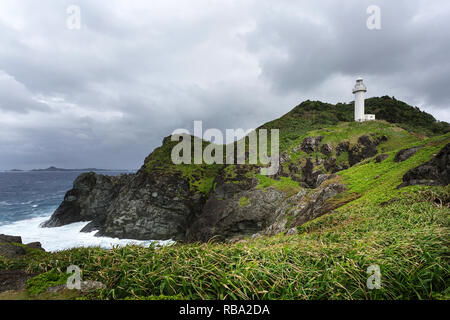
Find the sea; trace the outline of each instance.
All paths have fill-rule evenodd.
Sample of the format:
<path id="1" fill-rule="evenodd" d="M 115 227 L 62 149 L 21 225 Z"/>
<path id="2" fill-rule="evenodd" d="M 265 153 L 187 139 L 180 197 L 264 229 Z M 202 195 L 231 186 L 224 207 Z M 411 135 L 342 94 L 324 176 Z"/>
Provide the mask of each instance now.
<path id="1" fill-rule="evenodd" d="M 99 246 L 106 249 L 116 246 L 121 246 L 133 243 L 148 246 L 154 241 L 143 241 L 102 237 L 95 237 L 96 230 L 90 233 L 81 233 L 80 231 L 88 222 L 80 222 L 54 228 L 41 228 L 40 224 L 49 219 L 62 201 L 66 192 L 72 188 L 73 182 L 81 172 L 69 171 L 24 171 L 10 172 L 0 172 L 0 234 L 22 236 L 22 243 L 40 242 L 45 250 L 52 252 L 78 247 L 84 247 Z M 115 175 L 126 172 L 120 171 L 107 171 L 100 174 Z M 168 242 L 162 241 L 157 241 L 163 245 Z"/>

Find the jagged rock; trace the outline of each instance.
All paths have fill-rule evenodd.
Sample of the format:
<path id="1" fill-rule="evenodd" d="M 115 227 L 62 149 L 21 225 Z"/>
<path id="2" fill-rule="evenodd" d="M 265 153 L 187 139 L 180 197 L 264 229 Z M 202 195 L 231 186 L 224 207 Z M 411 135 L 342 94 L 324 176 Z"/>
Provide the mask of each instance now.
<path id="1" fill-rule="evenodd" d="M 387 154 L 382 154 L 378 155 L 375 159 L 376 163 L 379 163 L 387 159 L 390 156 Z"/>
<path id="2" fill-rule="evenodd" d="M 269 221 L 268 226 L 260 234 L 267 235 L 274 235 L 285 231 L 291 227 L 288 224 L 289 218 L 288 218 L 291 214 L 292 208 L 297 208 L 300 202 L 301 203 L 307 193 L 308 192 L 304 189 L 293 196 L 283 201 L 280 205 L 275 211 Z"/>
<path id="3" fill-rule="evenodd" d="M 333 209 L 333 205 L 327 201 L 332 198 L 346 189 L 346 187 L 339 183 L 333 183 L 328 185 L 324 188 L 317 191 L 308 199 L 298 205 L 299 208 L 294 213 L 296 218 L 292 222 L 291 226 L 299 226 L 328 212 Z"/>
<path id="4" fill-rule="evenodd" d="M 403 177 L 403 183 L 398 187 L 402 187 L 410 185 L 442 185 L 444 186 L 450 184 L 450 142 L 433 158 L 429 161 L 419 166 L 408 171 Z"/>
<path id="5" fill-rule="evenodd" d="M 334 158 L 328 159 L 330 160 L 326 159 L 325 158 L 324 165 L 325 170 L 330 171 L 333 173 L 340 171 L 340 167 L 337 165 L 336 160 L 337 162 L 336 158 L 332 157 Z"/>
<path id="6" fill-rule="evenodd" d="M 279 169 L 277 173 L 273 178 L 279 181 L 280 177 L 287 177 L 289 176 L 291 172 L 297 172 L 299 168 L 292 163 L 289 164 L 289 171 L 287 171 L 283 165 L 284 163 L 289 161 L 291 159 L 290 158 L 287 152 L 283 152 L 280 156 L 279 165 Z"/>
<path id="7" fill-rule="evenodd" d="M 85 221 L 93 221 L 90 225 L 100 226 L 105 221 L 108 209 L 112 201 L 118 194 L 120 188 L 128 182 L 131 175 L 123 175 L 116 177 L 97 174 L 92 172 L 82 174 L 74 181 L 73 188 L 65 194 L 64 200 L 49 220 L 43 223 L 41 227 L 56 227 L 65 225 L 76 222 Z"/>
<path id="8" fill-rule="evenodd" d="M 344 141 L 340 143 L 339 143 L 337 147 L 336 148 L 336 153 L 338 156 L 343 153 L 348 152 L 350 147 L 350 142 L 348 141 Z"/>
<path id="9" fill-rule="evenodd" d="M 97 235 L 104 236 L 144 240 L 148 239 L 161 240 L 173 239 L 178 240 L 184 239 L 186 230 L 189 223 L 201 210 L 204 200 L 202 194 L 192 191 L 188 180 L 179 174 L 164 175 L 156 173 L 148 173 L 142 168 L 129 183 L 123 186 L 108 210 L 107 216 Z M 156 191 L 158 197 L 153 196 Z"/>
<path id="10" fill-rule="evenodd" d="M 22 247 L 22 238 L 19 236 L 15 236 L 0 234 L 0 255 L 5 257 L 9 259 L 13 259 L 22 256 L 26 255 L 27 253 L 26 247 L 33 249 L 37 249 L 45 251 L 42 247 L 40 242 L 35 242 L 23 245 Z"/>
<path id="11" fill-rule="evenodd" d="M 273 235 L 290 230 L 293 234 L 293 228 L 302 224 L 312 219 L 314 219 L 335 209 L 334 204 L 328 201 L 329 200 L 346 189 L 345 186 L 339 183 L 332 183 L 317 190 L 307 192 L 306 190 L 302 190 L 297 194 L 285 200 L 275 212 L 272 218 L 272 223 L 261 233 L 265 235 Z M 288 223 L 289 219 L 292 222 Z"/>
<path id="12" fill-rule="evenodd" d="M 322 145 L 321 149 L 321 153 L 323 153 L 323 154 L 328 156 L 329 155 L 333 152 L 333 149 L 331 145 L 332 144 L 326 143 Z"/>
<path id="13" fill-rule="evenodd" d="M 305 164 L 302 168 L 302 180 L 308 187 L 315 188 L 317 184 L 317 177 L 323 172 L 319 171 L 313 171 L 314 167 L 314 165 L 311 159 L 312 158 L 307 158 Z"/>
<path id="14" fill-rule="evenodd" d="M 319 174 L 317 178 L 316 184 L 317 186 L 321 186 L 323 182 L 324 182 L 331 179 L 335 178 L 337 176 L 334 174 Z"/>
<path id="15" fill-rule="evenodd" d="M 365 135 L 358 138 L 358 143 L 349 150 L 349 161 L 350 167 L 368 158 L 375 156 L 377 153 L 377 148 L 376 150 L 377 143 L 372 141 L 369 136 Z"/>
<path id="16" fill-rule="evenodd" d="M 329 159 L 325 159 L 324 163 L 324 167 L 327 172 L 335 173 L 342 170 L 348 169 L 348 165 L 344 164 L 340 165 L 337 164 L 337 159 L 333 157 Z"/>
<path id="17" fill-rule="evenodd" d="M 222 189 L 234 187 L 227 185 L 221 185 L 215 190 L 206 203 L 201 214 L 192 224 L 188 230 L 186 236 L 186 241 L 208 241 L 214 239 L 219 241 L 244 236 L 250 236 L 263 230 L 269 223 L 272 219 L 274 214 L 285 196 L 284 192 L 272 188 L 260 189 L 254 189 L 233 194 L 232 196 Z M 249 201 L 250 205 L 243 206 L 240 200 L 244 197 Z"/>
<path id="18" fill-rule="evenodd" d="M 160 159 L 153 159 L 152 153 L 145 161 L 143 167 L 135 174 L 116 177 L 111 177 L 90 173 L 82 174 L 75 180 L 73 189 L 67 192 L 63 202 L 44 226 L 49 227 L 82 221 L 91 221 L 82 231 L 98 230 L 96 236 L 103 236 L 144 240 L 164 240 L 169 239 L 187 241 L 227 240 L 256 234 L 265 230 L 272 232 L 279 230 L 286 231 L 286 217 L 278 221 L 276 217 L 281 216 L 291 207 L 296 205 L 294 201 L 303 197 L 302 193 L 288 199 L 285 192 L 273 188 L 257 189 L 258 179 L 246 177 L 250 166 L 234 165 L 232 181 L 228 181 L 224 169 L 213 180 L 215 188 L 209 195 L 193 190 L 189 178 L 183 175 L 181 171 L 165 172 L 161 170 L 147 171 L 147 162 Z M 324 204 L 328 196 L 338 189 L 336 184 L 320 188 L 325 180 L 332 178 L 320 170 L 315 170 L 313 160 L 309 157 L 303 167 L 294 163 L 289 163 L 289 168 L 284 168 L 278 176 L 297 174 L 301 168 L 301 183 L 310 188 L 319 188 L 312 196 L 315 209 L 309 206 L 309 200 L 303 200 L 304 211 L 297 209 L 302 217 L 297 223 L 311 219 L 329 209 Z M 318 151 L 322 136 L 305 138 L 300 147 L 307 152 Z M 343 168 L 336 165 L 336 158 L 324 161 L 324 166 L 334 172 Z M 361 137 L 357 143 L 363 147 L 374 144 L 369 138 Z M 291 161 L 286 152 L 281 155 L 280 163 Z M 332 152 L 331 145 L 325 144 L 321 148 L 325 153 Z M 252 205 L 242 205 L 247 201 Z M 316 164 L 320 160 L 316 156 Z M 345 149 L 345 143 L 340 147 Z M 245 197 L 245 202 L 240 200 Z"/>
<path id="19" fill-rule="evenodd" d="M 415 154 L 419 149 L 418 147 L 414 147 L 412 148 L 404 149 L 399 151 L 395 156 L 394 161 L 397 162 L 401 162 L 406 160 Z"/>
<path id="20" fill-rule="evenodd" d="M 0 243 L 17 243 L 22 244 L 22 240 L 20 236 L 12 236 L 8 235 L 0 234 Z"/>
<path id="21" fill-rule="evenodd" d="M 135 174 L 123 175 L 116 177 L 105 176 L 92 173 L 86 173 L 81 175 L 75 180 L 73 188 L 67 193 L 63 202 L 48 221 L 44 223 L 42 227 L 54 227 L 81 221 L 91 221 L 82 231 L 87 232 L 98 230 L 96 235 L 144 240 L 151 239 L 157 240 L 176 239 L 184 239 L 187 223 L 196 212 L 201 210 L 202 195 L 192 191 L 188 180 L 176 174 L 146 173 L 145 165 Z"/>
<path id="22" fill-rule="evenodd" d="M 318 136 L 314 137 L 308 137 L 304 139 L 300 147 L 301 150 L 307 153 L 311 153 L 318 150 L 317 149 L 318 147 L 323 138 L 324 137 Z"/>

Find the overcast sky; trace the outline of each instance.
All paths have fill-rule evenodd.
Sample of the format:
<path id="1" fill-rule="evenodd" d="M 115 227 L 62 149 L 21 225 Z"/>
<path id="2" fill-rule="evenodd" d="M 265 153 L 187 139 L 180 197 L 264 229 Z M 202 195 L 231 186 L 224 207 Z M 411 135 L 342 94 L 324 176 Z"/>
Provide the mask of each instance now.
<path id="1" fill-rule="evenodd" d="M 203 120 L 203 128 L 254 128 L 285 113 L 306 99 L 335 103 L 353 101 L 351 89 L 357 76 L 364 77 L 369 96 L 390 95 L 431 113 L 438 119 L 450 122 L 450 2 L 446 0 L 422 1 L 417 0 L 375 1 L 351 0 L 307 1 L 222 0 L 102 1 L 0 0 L 0 169 L 47 167 L 51 165 L 68 168 L 92 167 L 133 169 L 141 166 L 146 155 L 161 144 L 162 138 L 178 128 L 193 129 L 193 120 Z M 381 29 L 370 30 L 367 26 L 367 9 L 371 4 L 380 7 Z M 76 13 L 67 10 L 71 4 L 80 8 L 80 28 L 76 30 Z"/>

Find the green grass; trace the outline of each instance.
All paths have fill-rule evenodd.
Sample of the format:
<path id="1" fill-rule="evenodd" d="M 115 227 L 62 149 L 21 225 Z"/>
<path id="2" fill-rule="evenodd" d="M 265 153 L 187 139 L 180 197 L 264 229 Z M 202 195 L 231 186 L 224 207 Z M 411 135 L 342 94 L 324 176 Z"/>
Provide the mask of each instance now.
<path id="1" fill-rule="evenodd" d="M 415 155 L 405 161 L 397 163 L 394 162 L 394 157 L 398 150 L 388 152 L 389 158 L 380 163 L 376 163 L 374 159 L 366 160 L 366 162 L 358 164 L 346 170 L 339 172 L 342 177 L 342 181 L 347 187 L 347 192 L 362 195 L 356 202 L 364 202 L 376 205 L 400 194 L 406 190 L 414 190 L 419 187 L 412 187 L 396 189 L 402 182 L 402 177 L 407 171 L 424 163 L 431 159 L 433 155 L 438 153 L 447 143 L 450 143 L 450 134 L 445 135 L 440 136 L 403 146 L 403 148 L 418 146 L 423 146 Z"/>
<path id="2" fill-rule="evenodd" d="M 262 189 L 264 189 L 268 187 L 272 187 L 278 190 L 286 192 L 287 194 L 292 195 L 300 191 L 301 189 L 298 182 L 291 179 L 292 178 L 286 177 L 282 177 L 278 180 L 273 179 L 268 176 L 263 175 L 259 174 L 256 174 L 256 178 L 258 179 L 259 183 L 257 187 L 257 188 Z"/>
<path id="3" fill-rule="evenodd" d="M 379 121 L 360 123 L 342 122 L 351 120 L 350 105 L 343 104 L 333 105 L 308 101 L 295 108 L 288 114 L 262 127 L 281 129 L 281 151 L 289 151 L 307 136 L 321 135 L 324 143 L 331 143 L 334 147 L 344 139 L 354 144 L 359 136 L 369 133 L 388 136 L 388 141 L 381 144 L 378 151 L 388 153 L 389 158 L 377 164 L 372 157 L 338 174 L 337 180 L 347 185 L 347 190 L 331 200 L 344 205 L 332 212 L 297 227 L 298 235 L 290 236 L 280 235 L 247 240 L 239 243 L 204 243 L 178 244 L 162 247 L 145 247 L 132 245 L 105 250 L 98 248 L 79 248 L 52 253 L 33 251 L 25 257 L 10 260 L 0 257 L 0 269 L 20 269 L 43 274 L 28 281 L 26 293 L 18 293 L 17 297 L 43 297 L 46 289 L 67 279 L 64 271 L 70 265 L 78 265 L 83 271 L 83 280 L 95 280 L 104 283 L 107 288 L 83 297 L 87 299 L 137 299 L 146 300 L 169 299 L 449 299 L 450 187 L 432 187 L 416 186 L 397 189 L 407 171 L 427 161 L 450 141 L 450 133 L 428 139 L 425 135 L 448 130 L 445 125 L 410 107 L 405 114 L 392 115 L 386 111 L 401 104 L 394 99 L 376 98 L 368 101 L 368 106 L 390 121 L 401 118 L 400 125 Z M 222 173 L 225 180 L 235 183 L 256 177 L 259 189 L 273 188 L 285 192 L 287 197 L 301 190 L 299 183 L 283 176 L 278 180 L 233 166 L 186 165 L 174 166 L 170 160 L 170 151 L 174 144 L 167 141 L 147 158 L 145 168 L 148 173 L 179 175 L 187 181 L 193 191 L 206 195 L 214 189 L 214 180 Z M 381 290 L 369 290 L 366 285 L 368 275 L 366 271 L 370 265 L 378 265 L 381 270 Z M 399 149 L 413 146 L 423 146 L 416 154 L 404 162 L 396 163 L 392 160 Z M 407 119 L 419 125 L 414 134 L 404 130 Z M 307 155 L 301 151 L 291 155 L 298 166 Z M 241 197 L 239 202 L 242 207 L 249 205 L 252 199 Z M 339 163 L 347 161 L 348 154 L 344 154 L 337 159 Z M 288 216 L 288 226 L 292 221 L 292 216 Z"/>
<path id="4" fill-rule="evenodd" d="M 325 215 L 298 228 L 301 234 L 294 236 L 278 236 L 231 244 L 222 243 L 182 244 L 159 248 L 153 247 L 130 246 L 108 250 L 96 248 L 79 248 L 46 255 L 28 262 L 28 271 L 43 272 L 50 270 L 65 270 L 71 263 L 80 266 L 83 271 L 83 279 L 98 280 L 107 285 L 107 289 L 101 291 L 91 298 L 108 299 L 140 299 L 177 296 L 186 299 L 448 299 L 449 251 L 449 208 L 429 201 L 433 192 L 449 198 L 449 189 L 442 188 L 423 188 L 421 193 L 409 193 L 399 200 L 383 207 L 356 205 L 331 215 Z M 370 290 L 366 287 L 367 275 L 366 270 L 371 265 L 380 265 L 382 288 L 378 290 Z"/>
<path id="5" fill-rule="evenodd" d="M 26 284 L 26 288 L 28 292 L 32 295 L 38 295 L 45 292 L 48 289 L 60 285 L 66 284 L 68 278 L 70 274 L 60 272 L 56 268 L 49 271 L 41 274 L 28 280 Z"/>

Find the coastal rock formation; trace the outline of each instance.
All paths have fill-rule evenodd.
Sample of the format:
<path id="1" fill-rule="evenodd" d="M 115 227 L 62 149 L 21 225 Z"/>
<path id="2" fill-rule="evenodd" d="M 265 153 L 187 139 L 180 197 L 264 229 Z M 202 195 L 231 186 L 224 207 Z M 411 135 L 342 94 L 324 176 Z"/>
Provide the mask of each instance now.
<path id="1" fill-rule="evenodd" d="M 265 230 L 287 228 L 277 217 L 290 206 L 286 198 L 286 192 L 273 187 L 265 188 L 258 188 L 259 181 L 254 174 L 260 169 L 248 165 L 218 166 L 209 183 L 210 189 L 205 192 L 192 184 L 207 181 L 200 176 L 189 176 L 189 167 L 176 168 L 163 166 L 171 159 L 164 159 L 172 148 L 170 139 L 165 138 L 161 147 L 147 157 L 141 169 L 136 173 L 114 177 L 91 173 L 83 173 L 74 181 L 73 188 L 66 193 L 64 200 L 49 220 L 44 223 L 42 227 L 55 227 L 82 221 L 90 221 L 82 231 L 86 232 L 97 231 L 96 236 L 102 236 L 144 240 L 156 240 L 207 241 L 211 239 L 224 240 L 256 234 Z M 292 160 L 287 152 L 281 153 L 281 170 L 272 178 L 279 181 L 283 178 L 291 179 L 306 189 L 317 189 L 304 200 L 299 201 L 303 203 L 304 208 L 296 213 L 293 225 L 299 225 L 331 210 L 326 204 L 329 198 L 345 189 L 340 184 L 321 187 L 324 182 L 335 176 L 329 174 L 348 168 L 347 162 L 337 163 L 332 144 L 328 143 L 321 144 L 322 136 L 306 137 L 297 149 L 306 152 L 320 152 L 325 156 L 321 159 L 308 157 L 304 160 Z M 362 135 L 354 147 L 345 142 L 339 144 L 335 151 L 343 152 L 348 149 L 348 157 L 351 165 L 377 154 L 376 146 L 380 139 Z M 195 167 L 197 174 L 203 169 Z M 282 166 L 286 161 L 289 166 Z"/>
<path id="2" fill-rule="evenodd" d="M 420 149 L 417 147 L 412 147 L 414 148 L 410 148 L 401 150 L 395 155 L 394 160 L 396 162 L 400 162 L 404 161 L 408 159 L 416 153 Z"/>
<path id="3" fill-rule="evenodd" d="M 450 184 L 450 144 L 447 144 L 436 156 L 429 161 L 419 166 L 408 171 L 403 177 L 403 183 L 398 187 L 402 187 L 412 185 L 440 185 L 445 186 Z"/>
<path id="4" fill-rule="evenodd" d="M 104 236 L 144 240 L 149 239 L 161 240 L 172 239 L 180 240 L 184 239 L 187 227 L 191 219 L 201 211 L 202 205 L 205 200 L 200 193 L 192 192 L 188 180 L 177 174 L 169 175 L 149 174 L 142 168 L 120 191 L 111 204 L 104 224 L 100 227 L 98 235 Z"/>
<path id="5" fill-rule="evenodd" d="M 324 214 L 331 212 L 336 206 L 331 200 L 337 195 L 345 190 L 347 188 L 340 183 L 337 182 L 322 186 L 321 185 L 318 189 L 309 191 L 305 190 L 302 190 L 295 195 L 283 201 L 282 205 L 278 207 L 271 218 L 272 223 L 263 230 L 261 234 L 268 235 L 274 235 L 285 231 L 289 234 L 292 234 L 296 232 L 292 228 L 299 226 L 310 220 L 314 219 Z"/>
<path id="6" fill-rule="evenodd" d="M 222 199 L 223 189 L 228 187 L 224 185 L 214 191 L 214 193 L 205 205 L 202 214 L 195 221 L 188 230 L 187 237 L 187 241 L 207 241 L 211 239 L 220 240 L 232 239 L 232 238 L 252 235 L 266 228 L 273 219 L 273 215 L 285 196 L 283 192 L 270 187 L 265 190 L 255 189 L 237 193 L 230 198 Z"/>
<path id="7" fill-rule="evenodd" d="M 19 236 L 12 236 L 8 235 L 0 234 L 0 243 L 22 243 L 22 238 Z"/>
<path id="8" fill-rule="evenodd" d="M 23 244 L 21 236 L 15 236 L 0 234 L 0 255 L 8 259 L 12 259 L 27 255 L 29 249 L 38 249 L 44 251 L 44 250 L 39 242 L 35 242 L 27 244 Z"/>
<path id="9" fill-rule="evenodd" d="M 117 196 L 121 187 L 128 183 L 131 177 L 130 175 L 121 175 L 117 177 L 98 174 L 92 172 L 80 174 L 74 182 L 72 189 L 66 193 L 64 200 L 49 220 L 42 224 L 43 227 L 56 227 L 69 224 L 74 222 L 87 221 L 92 221 L 90 226 L 94 228 L 101 225 L 105 221 L 108 209 L 112 200 Z M 89 227 L 84 231 L 90 231 L 93 229 Z"/>
<path id="10" fill-rule="evenodd" d="M 346 187 L 339 183 L 332 183 L 320 189 L 314 193 L 312 195 L 309 199 L 305 199 L 302 203 L 300 203 L 294 213 L 295 217 L 291 225 L 292 226 L 299 226 L 310 220 L 314 219 L 328 212 L 334 208 L 332 203 L 327 201 L 332 198 L 346 189 Z"/>

